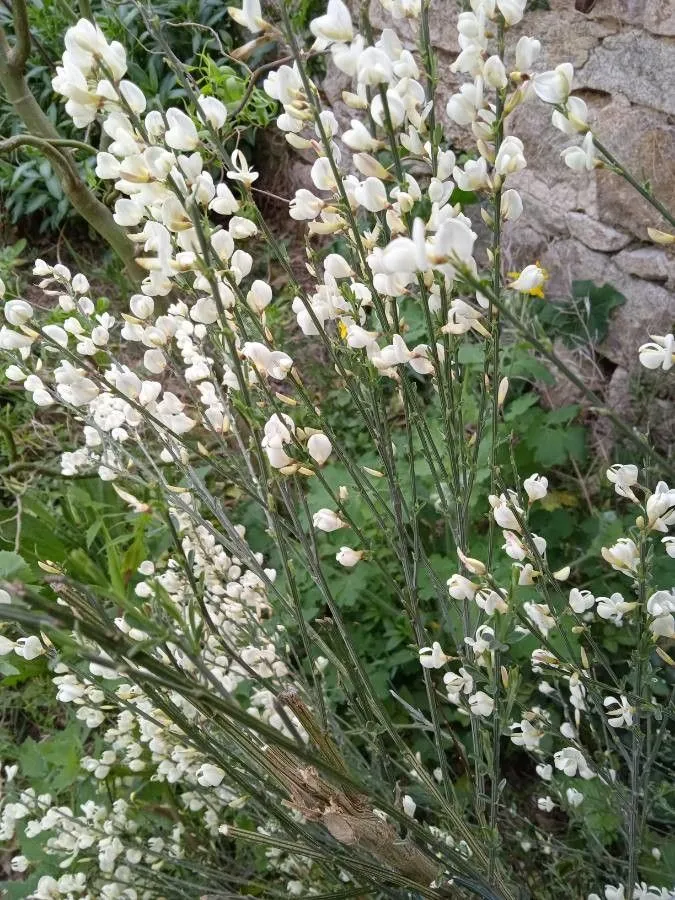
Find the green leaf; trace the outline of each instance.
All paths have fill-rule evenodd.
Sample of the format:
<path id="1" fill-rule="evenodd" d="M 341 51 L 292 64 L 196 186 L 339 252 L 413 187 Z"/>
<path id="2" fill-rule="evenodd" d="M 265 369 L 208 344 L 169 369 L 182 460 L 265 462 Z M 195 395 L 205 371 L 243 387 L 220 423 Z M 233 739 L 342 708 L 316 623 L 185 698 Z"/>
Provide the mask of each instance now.
<path id="1" fill-rule="evenodd" d="M 609 284 L 605 284 L 599 287 L 591 281 L 574 281 L 572 287 L 573 297 L 580 303 L 588 304 L 588 328 L 591 335 L 597 343 L 601 342 L 606 338 L 611 310 L 626 303 L 626 297 Z"/>
<path id="2" fill-rule="evenodd" d="M 0 551 L 0 578 L 6 580 L 24 580 L 31 575 L 28 565 L 22 556 L 12 551 Z"/>
<path id="3" fill-rule="evenodd" d="M 571 297 L 557 301 L 538 305 L 537 315 L 549 338 L 561 338 L 567 346 L 574 347 L 584 344 L 599 344 L 606 338 L 612 311 L 626 302 L 626 298 L 609 283 L 598 286 L 591 281 L 573 281 Z"/>
<path id="4" fill-rule="evenodd" d="M 508 403 L 505 412 L 505 421 L 510 422 L 516 419 L 531 407 L 538 403 L 538 396 L 533 392 L 528 392 Z"/>

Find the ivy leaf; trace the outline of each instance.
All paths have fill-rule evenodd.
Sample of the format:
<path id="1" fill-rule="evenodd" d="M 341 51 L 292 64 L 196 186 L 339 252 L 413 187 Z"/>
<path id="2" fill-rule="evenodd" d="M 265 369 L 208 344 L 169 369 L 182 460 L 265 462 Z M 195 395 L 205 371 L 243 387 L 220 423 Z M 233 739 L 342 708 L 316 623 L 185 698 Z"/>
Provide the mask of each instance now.
<path id="1" fill-rule="evenodd" d="M 588 280 L 579 280 L 572 283 L 572 296 L 554 303 L 542 304 L 538 311 L 539 322 L 544 326 L 549 337 L 562 339 L 568 347 L 573 347 L 588 343 L 599 344 L 606 338 L 612 311 L 626 302 L 626 297 L 608 283 L 599 286 Z"/>

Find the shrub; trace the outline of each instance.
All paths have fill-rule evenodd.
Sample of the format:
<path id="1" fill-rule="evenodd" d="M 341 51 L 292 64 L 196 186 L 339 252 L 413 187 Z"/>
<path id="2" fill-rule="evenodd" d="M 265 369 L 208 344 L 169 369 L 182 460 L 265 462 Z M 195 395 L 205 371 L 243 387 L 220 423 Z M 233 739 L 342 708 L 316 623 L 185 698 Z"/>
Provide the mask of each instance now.
<path id="1" fill-rule="evenodd" d="M 575 142 L 562 155 L 573 171 L 605 165 L 632 179 L 592 132 L 584 102 L 571 94 L 572 66 L 534 75 L 540 41 L 524 36 L 514 48 L 509 29 L 523 17 L 524 0 L 477 0 L 459 19 L 461 52 L 454 67 L 472 78 L 447 104 L 447 117 L 473 130 L 477 153 L 459 166 L 433 105 L 438 63 L 429 42 L 429 6 L 408 0 L 382 2 L 387 11 L 419 28 L 420 57 L 404 50 L 392 32 L 356 34 L 347 6 L 335 0 L 310 23 L 314 49 L 356 80 L 344 99 L 356 117 L 344 131 L 307 74 L 307 53 L 283 3 L 273 23 L 254 0 L 229 14 L 261 44 L 292 58 L 264 69 L 264 91 L 284 108 L 277 121 L 291 145 L 312 155 L 311 184 L 289 202 L 290 217 L 307 223 L 307 278 L 295 273 L 279 237 L 256 205 L 258 173 L 239 147 L 228 151 L 239 124 L 217 94 L 179 70 L 189 105 L 155 109 L 127 73 L 125 49 L 85 18 L 72 27 L 54 85 L 79 129 L 100 120 L 111 145 L 97 155 L 96 174 L 116 185 L 115 222 L 128 229 L 145 276 L 121 317 L 92 298 L 87 276 L 38 259 L 34 269 L 44 301 L 8 298 L 0 345 L 13 359 L 6 372 L 43 410 L 59 404 L 81 423 L 82 442 L 60 458 L 65 476 L 98 474 L 137 517 L 137 535 L 107 583 L 97 583 L 63 563 L 41 558 L 44 583 L 5 588 L 2 616 L 23 630 L 2 637 L 1 650 L 27 661 L 47 658 L 60 702 L 72 705 L 85 728 L 82 793 L 70 804 L 9 768 L 1 836 L 21 843 L 12 867 L 29 869 L 34 838 L 66 874 L 35 871 L 31 896 L 137 897 L 262 895 L 480 897 L 667 897 L 666 844 L 658 829 L 668 807 L 671 640 L 675 634 L 672 569 L 675 490 L 657 478 L 674 470 L 643 437 L 606 409 L 636 456 L 606 470 L 621 513 L 572 557 L 561 493 L 530 465 L 581 458 L 586 449 L 568 408 L 530 419 L 531 398 L 510 386 L 523 362 L 513 342 L 525 342 L 602 406 L 521 313 L 532 297 L 544 298 L 546 274 L 536 262 L 509 276 L 501 270 L 501 232 L 524 213 L 509 177 L 527 165 L 524 144 L 507 130 L 508 116 L 522 102 L 549 102 L 554 124 Z M 261 246 L 283 268 L 299 330 L 337 372 L 339 397 L 316 398 L 273 310 L 279 299 L 255 265 Z M 362 592 L 375 571 L 379 596 L 398 632 L 364 655 L 348 599 Z M 666 334 L 639 348 L 641 364 L 664 373 L 672 367 L 675 338 Z M 335 416 L 349 417 L 363 436 L 361 456 L 351 453 Z M 385 703 L 386 669 L 406 665 L 405 689 Z M 474 199 L 489 232 L 481 263 L 470 211 Z M 151 521 L 168 539 L 151 547 L 144 534 Z M 647 187 L 639 191 L 674 223 Z M 242 499 L 252 526 L 241 525 Z"/>

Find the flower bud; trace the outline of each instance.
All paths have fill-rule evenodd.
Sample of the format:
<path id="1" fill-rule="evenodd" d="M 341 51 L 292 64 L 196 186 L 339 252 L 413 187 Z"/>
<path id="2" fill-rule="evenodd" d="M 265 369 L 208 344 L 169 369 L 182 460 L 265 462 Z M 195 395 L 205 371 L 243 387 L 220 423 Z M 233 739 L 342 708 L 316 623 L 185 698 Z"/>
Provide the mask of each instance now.
<path id="1" fill-rule="evenodd" d="M 483 67 L 483 76 L 486 83 L 492 87 L 499 90 L 505 88 L 508 82 L 506 71 L 503 63 L 499 56 L 493 55 L 486 60 Z"/>

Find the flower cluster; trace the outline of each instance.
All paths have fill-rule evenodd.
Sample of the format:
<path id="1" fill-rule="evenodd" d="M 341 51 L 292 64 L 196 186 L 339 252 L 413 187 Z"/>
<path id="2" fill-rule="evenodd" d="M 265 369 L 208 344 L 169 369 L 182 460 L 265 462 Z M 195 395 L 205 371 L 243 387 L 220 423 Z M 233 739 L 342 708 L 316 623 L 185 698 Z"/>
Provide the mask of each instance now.
<path id="1" fill-rule="evenodd" d="M 603 550 L 608 597 L 576 585 L 575 561 L 553 567 L 547 540 L 529 527 L 548 499 L 549 479 L 538 472 L 508 488 L 497 461 L 501 418 L 509 388 L 499 354 L 500 316 L 520 295 L 543 297 L 546 273 L 535 261 L 509 276 L 501 272 L 499 235 L 525 212 L 510 177 L 527 167 L 526 147 L 507 127 L 510 113 L 535 95 L 554 107 L 553 124 L 566 134 L 584 134 L 583 144 L 564 150 L 564 161 L 575 170 L 595 168 L 596 152 L 584 102 L 571 96 L 572 66 L 535 74 L 541 42 L 525 35 L 506 54 L 504 36 L 523 18 L 526 0 L 474 0 L 458 18 L 460 52 L 451 69 L 469 78 L 445 105 L 447 121 L 472 130 L 476 152 L 460 162 L 447 144 L 434 102 L 433 74 L 389 27 L 373 37 L 358 32 L 343 0 L 332 0 L 310 26 L 315 54 L 324 54 L 352 82 L 343 95 L 350 123 L 323 108 L 282 3 L 280 26 L 264 20 L 258 0 L 229 11 L 239 26 L 287 44 L 295 61 L 268 72 L 263 89 L 281 106 L 276 126 L 310 162 L 310 182 L 288 202 L 289 217 L 305 224 L 307 274 L 297 277 L 255 202 L 257 174 L 239 148 L 230 152 L 231 114 L 218 97 L 194 93 L 192 108 L 152 109 L 126 74 L 125 50 L 84 18 L 68 31 L 64 58 L 53 82 L 77 128 L 99 121 L 109 143 L 97 156 L 97 175 L 115 186 L 115 221 L 128 230 L 145 277 L 122 313 L 96 298 L 86 277 L 38 259 L 34 271 L 50 309 L 16 296 L 4 302 L 0 347 L 11 359 L 5 373 L 42 409 L 60 404 L 81 424 L 82 445 L 61 456 L 64 475 L 95 471 L 136 514 L 163 508 L 177 548 L 168 558 L 144 560 L 134 578 L 133 599 L 112 615 L 113 645 L 74 633 L 82 658 L 57 653 L 42 637 L 0 638 L 0 652 L 51 659 L 58 696 L 88 728 L 101 729 L 101 744 L 81 764 L 95 782 L 144 778 L 172 787 L 184 821 L 197 822 L 207 842 L 226 834 L 254 776 L 254 794 L 282 802 L 270 785 L 283 784 L 296 818 L 272 824 L 254 808 L 257 834 L 293 897 L 306 890 L 307 859 L 272 848 L 279 830 L 297 840 L 292 825 L 321 821 L 337 841 L 361 849 L 339 803 L 369 815 L 373 833 L 399 813 L 317 784 L 318 774 L 267 746 L 276 740 L 305 752 L 313 711 L 325 707 L 323 672 L 334 667 L 347 695 L 359 696 L 359 720 L 374 723 L 405 756 L 406 769 L 442 823 L 425 828 L 422 856 L 434 859 L 423 889 L 465 872 L 469 858 L 486 872 L 494 869 L 470 826 L 447 814 L 442 792 L 445 758 L 430 772 L 378 707 L 324 566 L 321 542 L 334 532 L 349 534 L 335 558 L 344 569 L 378 567 L 411 623 L 430 705 L 435 708 L 434 671 L 456 662 L 443 678 L 451 715 L 470 723 L 476 761 L 476 820 L 484 821 L 485 771 L 491 769 L 493 828 L 497 822 L 500 735 L 531 756 L 548 793 L 535 801 L 544 813 L 561 804 L 570 816 L 585 802 L 588 781 L 621 795 L 626 729 L 636 734 L 653 711 L 647 688 L 650 654 L 675 636 L 675 593 L 652 588 L 652 560 L 675 557 L 675 490 L 658 481 L 653 492 L 640 484 L 637 465 L 614 465 L 606 474 L 621 499 L 640 508 L 634 525 Z M 142 896 L 159 851 L 178 861 L 186 851 L 182 825 L 160 838 L 137 830 L 126 802 L 93 803 L 75 811 L 26 792 L 3 812 L 2 834 L 8 839 L 23 818 L 32 834 L 48 834 L 45 847 L 79 872 L 40 881 L 36 898 L 92 892 L 104 898 Z M 268 310 L 285 299 L 259 273 L 254 251 L 262 238 L 276 255 L 302 339 L 329 361 L 370 446 L 368 466 L 355 460 L 303 381 L 302 367 Z M 433 483 L 440 525 L 457 548 L 458 570 L 443 584 L 420 536 L 417 462 L 421 456 Z M 283 569 L 283 582 L 250 547 L 221 495 L 224 480 L 252 502 Z M 483 560 L 471 556 L 468 511 L 475 498 L 481 441 L 491 430 L 488 550 Z M 640 678 L 619 673 L 595 649 L 594 631 L 628 624 L 635 632 Z M 440 609 L 455 612 L 462 631 L 426 639 L 419 603 L 419 571 L 427 573 Z M 318 590 L 338 652 L 309 628 L 296 575 L 301 568 Z M 382 0 L 394 19 L 419 24 L 423 54 L 430 54 L 427 5 L 416 0 Z M 456 198 L 475 193 L 491 237 L 487 275 L 476 245 L 479 231 Z M 670 334 L 640 348 L 640 360 L 649 368 L 671 368 L 674 342 Z M 543 701 L 519 690 L 520 668 L 509 654 L 518 642 L 530 640 L 530 671 Z M 306 718 L 279 702 L 288 679 L 306 686 Z M 344 766 L 323 725 L 313 729 L 333 771 Z M 55 583 L 56 602 L 80 616 L 79 600 Z M 412 792 L 400 801 L 406 826 L 418 828 Z M 373 839 L 367 849 L 392 871 L 393 861 Z M 292 653 L 283 614 L 292 622 L 301 651 Z M 310 478 L 322 489 L 313 509 L 304 487 Z M 372 546 L 376 529 L 391 565 Z M 480 378 L 464 360 L 484 359 Z M 614 573 L 629 587 L 614 591 Z M 413 502 L 401 489 L 408 476 Z"/>

